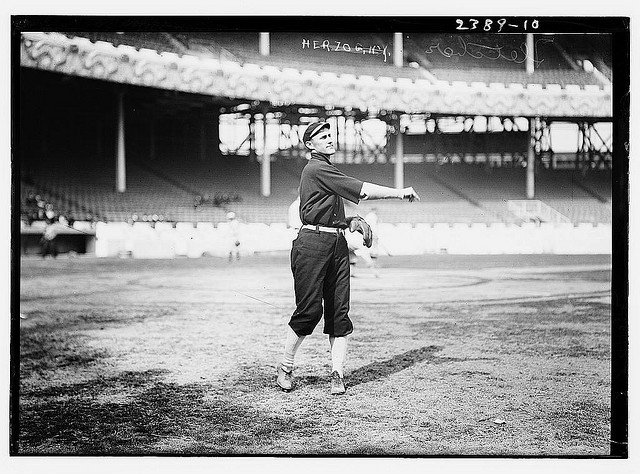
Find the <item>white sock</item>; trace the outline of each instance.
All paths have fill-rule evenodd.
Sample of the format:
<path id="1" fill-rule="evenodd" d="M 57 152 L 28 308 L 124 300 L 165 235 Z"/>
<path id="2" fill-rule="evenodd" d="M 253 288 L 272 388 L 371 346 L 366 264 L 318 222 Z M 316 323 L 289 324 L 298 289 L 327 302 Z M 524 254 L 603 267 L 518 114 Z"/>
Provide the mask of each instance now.
<path id="1" fill-rule="evenodd" d="M 330 336 L 329 339 L 331 348 L 332 364 L 332 372 L 337 371 L 341 378 L 344 376 L 343 369 L 344 362 L 346 354 L 347 342 L 347 336 L 338 337 Z"/>
<path id="2" fill-rule="evenodd" d="M 298 336 L 288 324 L 287 326 L 287 332 L 285 346 L 284 356 L 282 364 L 288 369 L 293 369 L 294 365 L 294 361 L 295 355 L 302 342 L 306 336 Z"/>

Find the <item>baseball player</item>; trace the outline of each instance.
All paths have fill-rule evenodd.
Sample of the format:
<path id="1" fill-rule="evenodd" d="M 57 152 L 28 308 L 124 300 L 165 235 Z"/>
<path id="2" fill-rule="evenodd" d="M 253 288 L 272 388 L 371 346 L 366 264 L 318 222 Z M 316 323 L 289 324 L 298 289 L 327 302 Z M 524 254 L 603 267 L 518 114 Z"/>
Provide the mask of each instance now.
<path id="1" fill-rule="evenodd" d="M 47 219 L 46 226 L 44 230 L 43 235 L 40 240 L 41 249 L 41 253 L 43 260 L 49 253 L 54 259 L 58 256 L 57 237 L 60 225 L 52 219 L 51 220 Z"/>
<path id="2" fill-rule="evenodd" d="M 380 276 L 375 263 L 377 256 L 378 243 L 377 226 L 378 219 L 374 209 L 364 217 L 371 230 L 372 238 L 372 243 L 370 247 L 365 246 L 361 238 L 358 238 L 357 233 L 345 232 L 345 236 L 349 252 L 350 268 L 350 274 L 352 278 L 356 276 L 356 268 L 359 257 L 363 260 L 367 268 L 371 269 L 371 271 L 375 278 L 379 278 Z M 357 214 L 356 207 L 350 203 L 345 203 L 345 211 L 348 215 L 350 211 Z"/>
<path id="3" fill-rule="evenodd" d="M 359 237 L 354 233 L 347 231 L 345 234 L 349 253 L 350 269 L 350 274 L 352 278 L 356 277 L 356 268 L 359 257 L 364 261 L 366 267 L 370 269 L 375 278 L 379 278 L 379 274 L 375 265 L 373 249 L 373 243 L 371 248 L 367 247 Z M 370 226 L 372 236 L 375 236 L 372 226 Z"/>
<path id="4" fill-rule="evenodd" d="M 299 194 L 291 204 L 288 209 L 288 219 L 287 226 L 292 229 L 299 230 L 302 224 L 300 220 L 300 215 L 299 211 L 300 207 L 300 197 Z"/>
<path id="5" fill-rule="evenodd" d="M 407 199 L 411 202 L 420 198 L 411 186 L 400 190 L 362 181 L 344 174 L 331 163 L 330 158 L 335 152 L 329 124 L 325 122 L 317 122 L 308 126 L 303 135 L 303 143 L 311 152 L 311 157 L 301 174 L 300 189 L 300 217 L 302 224 L 297 237 L 293 242 L 291 253 L 291 268 L 293 273 L 296 308 L 288 324 L 283 358 L 277 365 L 277 385 L 286 391 L 291 391 L 295 354 L 306 336 L 311 334 L 324 314 L 324 333 L 329 336 L 332 362 L 331 385 L 331 395 L 345 394 L 343 366 L 346 353 L 347 337 L 354 329 L 348 315 L 350 294 L 349 257 L 344 233 L 346 228 L 362 233 L 365 245 L 371 246 L 372 237 L 370 228 L 364 219 L 358 216 L 346 216 L 343 198 L 356 204 L 361 200 L 384 199 L 388 198 Z"/>
<path id="6" fill-rule="evenodd" d="M 379 249 L 378 220 L 377 209 L 373 208 L 364 218 L 370 226 L 372 231 L 373 236 L 372 245 L 370 251 L 370 255 L 374 262 L 375 267 L 375 259 L 377 259 L 379 253 Z"/>
<path id="7" fill-rule="evenodd" d="M 229 236 L 228 234 L 229 244 L 229 252 L 228 261 L 231 262 L 233 261 L 233 255 L 235 251 L 236 260 L 240 260 L 240 224 L 234 212 L 228 212 L 226 216 L 228 221 L 228 228 Z"/>

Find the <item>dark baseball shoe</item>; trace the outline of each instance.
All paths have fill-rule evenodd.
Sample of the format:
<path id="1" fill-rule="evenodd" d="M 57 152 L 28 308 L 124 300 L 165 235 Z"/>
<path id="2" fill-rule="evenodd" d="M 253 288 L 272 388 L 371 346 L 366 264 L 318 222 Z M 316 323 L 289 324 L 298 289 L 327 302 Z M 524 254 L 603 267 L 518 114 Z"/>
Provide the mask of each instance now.
<path id="1" fill-rule="evenodd" d="M 337 371 L 333 371 L 331 375 L 331 395 L 337 395 L 343 394 L 347 391 L 344 384 L 344 380 Z"/>
<path id="2" fill-rule="evenodd" d="M 280 363 L 277 367 L 277 383 L 280 388 L 285 391 L 292 391 L 292 381 L 293 377 L 292 373 L 293 369 L 289 370 L 285 369 L 284 365 Z"/>

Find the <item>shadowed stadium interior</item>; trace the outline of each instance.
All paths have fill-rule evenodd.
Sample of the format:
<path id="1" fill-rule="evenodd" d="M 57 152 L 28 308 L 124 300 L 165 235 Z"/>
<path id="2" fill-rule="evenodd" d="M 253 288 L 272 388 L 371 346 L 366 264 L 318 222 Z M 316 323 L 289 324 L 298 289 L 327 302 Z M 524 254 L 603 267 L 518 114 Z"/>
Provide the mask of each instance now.
<path id="1" fill-rule="evenodd" d="M 285 223 L 287 208 L 296 196 L 298 177 L 306 159 L 301 144 L 282 144 L 282 135 L 270 154 L 270 196 L 261 193 L 261 167 L 257 136 L 250 116 L 245 141 L 214 125 L 222 110 L 232 114 L 239 101 L 217 98 L 213 102 L 202 95 L 160 91 L 145 87 L 116 88 L 106 82 L 22 69 L 23 139 L 21 197 L 27 223 L 37 217 L 27 199 L 35 193 L 54 205 L 57 211 L 76 221 L 126 222 L 148 216 L 150 221 L 219 223 L 230 210 L 246 222 Z M 306 71 L 316 74 L 335 73 L 339 78 L 387 77 L 391 80 L 423 81 L 434 84 L 478 83 L 548 87 L 610 88 L 611 52 L 607 35 L 535 35 L 535 70 L 525 71 L 526 35 L 453 35 L 408 33 L 403 36 L 405 52 L 402 64 L 394 64 L 390 53 L 394 39 L 391 33 L 342 34 L 338 42 L 331 33 L 270 33 L 268 56 L 261 53 L 258 33 L 138 32 L 66 32 L 66 38 L 79 38 L 101 47 L 114 46 L 217 61 L 223 65 L 255 65 L 259 70 Z M 509 211 L 506 201 L 527 199 L 525 189 L 528 130 L 470 133 L 465 121 L 463 133 L 441 133 L 439 122 L 434 133 L 407 133 L 404 138 L 405 176 L 423 198 L 411 208 L 387 201 L 376 206 L 384 223 L 519 223 L 523 220 Z M 553 169 L 547 161 L 536 168 L 536 198 L 566 216 L 572 223 L 611 223 L 611 184 L 605 147 L 605 160 L 584 162 L 586 154 L 556 153 L 566 164 L 576 160 L 576 169 Z M 388 132 L 374 145 L 338 145 L 342 171 L 362 179 L 393 186 L 395 135 Z M 117 106 L 114 98 L 123 91 L 126 98 L 126 192 L 116 191 L 116 169 L 114 165 Z M 279 124 L 295 124 L 303 116 L 288 110 L 280 114 Z M 300 125 L 286 133 L 300 134 Z"/>

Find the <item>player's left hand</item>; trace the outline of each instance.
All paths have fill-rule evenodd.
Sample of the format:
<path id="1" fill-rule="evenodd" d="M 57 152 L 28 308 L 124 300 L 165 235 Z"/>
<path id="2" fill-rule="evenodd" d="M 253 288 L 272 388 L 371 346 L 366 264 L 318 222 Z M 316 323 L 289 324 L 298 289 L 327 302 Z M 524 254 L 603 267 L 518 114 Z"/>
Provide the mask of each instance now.
<path id="1" fill-rule="evenodd" d="M 349 225 L 349 230 L 352 232 L 359 231 L 363 236 L 364 245 L 369 248 L 372 246 L 373 237 L 373 233 L 370 227 L 367 223 L 363 218 L 359 216 L 355 216 L 348 219 Z"/>

